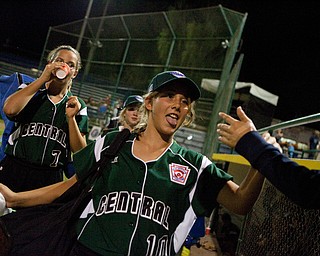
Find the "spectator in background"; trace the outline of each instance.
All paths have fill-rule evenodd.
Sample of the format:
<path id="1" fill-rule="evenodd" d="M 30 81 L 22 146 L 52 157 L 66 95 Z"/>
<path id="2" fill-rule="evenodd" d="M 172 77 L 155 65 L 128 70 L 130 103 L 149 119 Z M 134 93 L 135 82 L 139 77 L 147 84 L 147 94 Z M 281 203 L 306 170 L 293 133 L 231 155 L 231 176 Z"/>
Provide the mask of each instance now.
<path id="1" fill-rule="evenodd" d="M 314 131 L 310 138 L 309 139 L 309 149 L 312 150 L 316 150 L 317 148 L 317 146 L 319 142 L 320 132 L 318 130 L 314 130 Z M 309 155 L 309 159 L 314 159 L 316 154 L 314 152 L 310 152 Z"/>
<path id="2" fill-rule="evenodd" d="M 111 94 L 107 94 L 105 98 L 104 97 L 104 101 L 109 108 L 110 108 L 111 104 L 111 100 L 112 96 Z"/>
<path id="3" fill-rule="evenodd" d="M 279 129 L 275 131 L 275 135 L 274 136 L 276 140 L 276 142 L 280 144 L 283 137 L 284 136 L 283 131 L 282 129 Z"/>
<path id="4" fill-rule="evenodd" d="M 70 90 L 73 79 L 75 79 L 81 66 L 81 60 L 79 52 L 70 46 L 63 45 L 56 48 L 50 52 L 47 58 L 48 62 L 43 71 L 38 79 L 28 85 L 22 84 L 18 91 L 8 97 L 4 105 L 3 109 L 8 118 L 16 123 L 16 127 L 10 136 L 8 142 L 5 152 L 6 156 L 1 163 L 0 182 L 7 185 L 16 192 L 34 189 L 62 181 L 63 177 L 63 172 L 71 159 L 71 153 L 76 152 L 86 146 L 86 142 L 85 135 L 88 131 L 88 126 L 87 109 L 83 100 L 73 95 Z M 65 78 L 57 78 L 56 73 L 62 66 L 70 70 Z"/>
<path id="5" fill-rule="evenodd" d="M 99 112 L 98 105 L 99 105 L 98 102 L 97 103 L 91 95 L 85 102 L 86 102 L 87 106 L 87 112 L 90 124 L 91 123 L 98 123 L 98 110 Z"/>
<path id="6" fill-rule="evenodd" d="M 292 142 L 289 142 L 288 145 L 288 155 L 291 159 L 292 158 L 295 156 L 294 153 L 295 148 L 294 147 Z"/>
<path id="7" fill-rule="evenodd" d="M 88 97 L 87 101 L 86 99 L 85 102 L 87 105 L 88 106 L 96 106 L 97 104 L 97 103 L 92 96 Z"/>
<path id="8" fill-rule="evenodd" d="M 276 140 L 276 141 L 281 147 L 282 149 L 287 146 L 285 141 L 283 140 L 284 136 L 284 133 L 282 129 L 278 129 L 274 132 L 274 136 Z"/>
<path id="9" fill-rule="evenodd" d="M 123 104 L 122 100 L 118 99 L 117 99 L 114 103 L 112 114 L 110 122 L 108 126 L 108 129 L 117 127 L 118 125 L 119 118 L 119 114 L 122 109 Z"/>
<path id="10" fill-rule="evenodd" d="M 99 122 L 101 129 L 103 129 L 109 125 L 110 119 L 110 114 L 109 116 L 110 108 L 110 97 L 109 95 L 102 99 L 101 98 L 98 108 L 98 116 Z"/>
<path id="11" fill-rule="evenodd" d="M 320 160 L 320 152 L 318 152 L 316 156 L 316 160 Z M 317 150 L 320 150 L 320 140 L 317 146 Z"/>
<path id="12" fill-rule="evenodd" d="M 143 102 L 143 98 L 139 95 L 132 95 L 127 98 L 119 115 L 118 124 L 116 127 L 112 128 L 108 128 L 103 130 L 102 135 L 103 136 L 107 133 L 114 130 L 118 130 L 120 131 L 126 128 L 132 131 L 137 124 L 138 124 L 140 120 L 140 116 L 139 109 Z"/>

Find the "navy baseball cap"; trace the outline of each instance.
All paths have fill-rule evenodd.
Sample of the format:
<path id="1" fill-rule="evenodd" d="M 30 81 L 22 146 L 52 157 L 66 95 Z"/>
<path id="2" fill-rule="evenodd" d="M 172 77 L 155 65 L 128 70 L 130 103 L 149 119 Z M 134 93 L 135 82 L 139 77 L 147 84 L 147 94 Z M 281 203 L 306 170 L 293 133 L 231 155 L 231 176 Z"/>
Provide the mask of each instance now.
<path id="1" fill-rule="evenodd" d="M 166 71 L 158 74 L 152 79 L 148 88 L 148 92 L 152 92 L 158 90 L 166 85 L 170 84 L 173 82 L 179 81 L 179 82 L 188 87 L 189 94 L 188 96 L 190 97 L 191 101 L 194 101 L 200 98 L 201 94 L 200 90 L 196 83 L 182 73 L 178 71 Z"/>
<path id="2" fill-rule="evenodd" d="M 142 104 L 143 102 L 143 97 L 139 95 L 130 95 L 125 101 L 123 105 L 123 108 L 126 108 L 127 106 L 135 103 L 136 104 Z"/>

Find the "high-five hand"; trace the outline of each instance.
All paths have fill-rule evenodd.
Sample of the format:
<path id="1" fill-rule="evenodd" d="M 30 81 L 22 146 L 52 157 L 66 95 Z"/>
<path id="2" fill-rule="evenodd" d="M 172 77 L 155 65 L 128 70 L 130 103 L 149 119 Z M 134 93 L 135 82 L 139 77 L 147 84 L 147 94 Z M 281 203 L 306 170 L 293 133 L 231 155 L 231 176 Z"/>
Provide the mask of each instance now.
<path id="1" fill-rule="evenodd" d="M 251 131 L 256 131 L 256 127 L 252 121 L 245 113 L 240 106 L 237 109 L 237 116 L 238 116 L 240 120 L 235 119 L 229 115 L 223 112 L 220 112 L 219 115 L 226 123 L 219 123 L 217 127 L 218 127 L 217 131 L 219 135 L 220 135 L 218 139 L 223 143 L 231 147 L 235 147 L 237 143 L 240 139 L 242 137 L 247 133 Z"/>

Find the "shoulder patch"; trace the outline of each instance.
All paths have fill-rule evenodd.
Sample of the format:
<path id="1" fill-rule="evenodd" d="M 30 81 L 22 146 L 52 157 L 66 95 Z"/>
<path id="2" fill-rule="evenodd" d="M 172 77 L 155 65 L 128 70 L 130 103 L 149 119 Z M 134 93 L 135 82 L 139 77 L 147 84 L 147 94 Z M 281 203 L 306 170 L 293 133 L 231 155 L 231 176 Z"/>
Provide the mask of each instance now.
<path id="1" fill-rule="evenodd" d="M 190 168 L 187 166 L 182 165 L 173 163 L 171 164 L 169 164 L 170 176 L 171 181 L 182 185 L 185 185 L 188 178 L 190 172 Z"/>

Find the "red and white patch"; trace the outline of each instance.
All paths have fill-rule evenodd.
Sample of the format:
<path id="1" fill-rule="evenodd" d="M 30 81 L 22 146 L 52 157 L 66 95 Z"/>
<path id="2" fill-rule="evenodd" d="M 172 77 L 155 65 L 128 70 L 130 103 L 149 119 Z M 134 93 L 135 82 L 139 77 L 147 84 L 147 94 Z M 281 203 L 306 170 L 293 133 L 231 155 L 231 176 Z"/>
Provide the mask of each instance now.
<path id="1" fill-rule="evenodd" d="M 169 165 L 170 173 L 170 177 L 171 181 L 182 185 L 185 185 L 189 175 L 190 171 L 189 167 L 173 163 Z"/>

